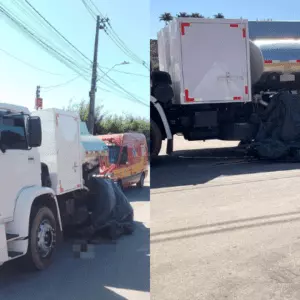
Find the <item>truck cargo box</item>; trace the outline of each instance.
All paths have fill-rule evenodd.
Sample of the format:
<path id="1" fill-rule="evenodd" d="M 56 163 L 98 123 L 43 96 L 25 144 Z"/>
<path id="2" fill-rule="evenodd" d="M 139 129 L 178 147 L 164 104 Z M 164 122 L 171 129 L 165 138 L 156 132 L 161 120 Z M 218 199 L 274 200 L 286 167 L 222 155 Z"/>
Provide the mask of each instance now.
<path id="1" fill-rule="evenodd" d="M 40 116 L 42 127 L 42 144 L 39 150 L 41 158 L 41 162 L 46 163 L 49 169 L 50 176 L 52 183 L 52 187 L 56 193 L 58 195 L 73 191 L 83 187 L 82 170 L 82 146 L 80 140 L 80 120 L 77 114 L 57 109 L 46 109 L 33 112 L 32 115 Z"/>
<path id="2" fill-rule="evenodd" d="M 248 33 L 248 21 L 240 19 L 236 20 L 222 19 L 176 18 L 158 33 L 158 46 L 160 70 L 168 72 L 171 76 L 175 95 L 173 104 L 183 104 L 214 103 L 247 102 L 251 101 L 251 86 L 250 57 Z"/>

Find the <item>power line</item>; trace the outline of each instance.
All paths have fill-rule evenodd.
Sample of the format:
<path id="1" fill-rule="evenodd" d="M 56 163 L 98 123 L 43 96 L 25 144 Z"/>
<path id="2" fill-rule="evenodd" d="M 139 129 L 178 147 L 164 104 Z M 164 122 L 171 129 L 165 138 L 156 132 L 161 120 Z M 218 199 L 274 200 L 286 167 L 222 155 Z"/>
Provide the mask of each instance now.
<path id="1" fill-rule="evenodd" d="M 28 0 L 25 0 L 26 3 L 51 27 L 57 34 L 65 40 L 68 44 L 85 58 L 91 62 L 92 64 L 92 61 L 87 57 L 76 47 L 65 37 L 44 17 L 32 6 Z M 132 94 L 125 89 L 119 84 L 111 78 L 106 74 L 105 74 L 101 68 L 99 68 L 102 73 L 107 77 L 124 92 L 129 95 L 135 100 L 141 103 L 144 103 L 138 99 Z"/>
<path id="2" fill-rule="evenodd" d="M 17 25 L 18 29 L 21 29 L 25 34 L 36 42 L 55 58 L 59 60 L 74 71 L 79 74 L 82 74 L 79 72 L 83 70 L 73 61 L 52 47 L 47 44 L 41 39 L 38 37 L 30 30 L 25 25 L 20 22 L 12 15 L 0 5 L 0 10 L 3 14 L 7 16 L 10 21 L 15 25 Z"/>
<path id="3" fill-rule="evenodd" d="M 0 51 L 4 53 L 8 56 L 24 64 L 25 65 L 26 65 L 32 68 L 33 69 L 46 73 L 52 75 L 58 76 L 62 76 L 64 74 L 53 73 L 48 71 L 35 66 L 17 57 L 13 55 L 7 51 L 3 49 L 0 48 Z"/>
<path id="4" fill-rule="evenodd" d="M 121 90 L 126 94 L 130 96 L 132 99 L 134 101 L 140 104 L 148 106 L 150 106 L 144 102 L 136 97 L 136 96 L 129 92 L 125 89 L 113 79 L 107 74 L 106 73 L 106 77 Z M 103 72 L 102 69 L 101 71 Z"/>
<path id="5" fill-rule="evenodd" d="M 139 58 L 132 52 L 131 52 L 126 48 L 122 44 L 115 36 L 111 34 L 107 28 L 106 27 L 105 32 L 109 37 L 121 51 L 134 61 L 138 63 L 138 64 L 142 64 L 144 67 L 145 65 L 144 61 Z"/>
<path id="6" fill-rule="evenodd" d="M 79 75 L 69 80 L 59 84 L 50 86 L 41 86 L 42 89 L 46 89 L 47 90 L 43 92 L 48 92 L 52 90 L 60 87 L 65 86 L 79 78 L 80 77 Z"/>
<path id="7" fill-rule="evenodd" d="M 137 102 L 132 99 L 132 98 L 127 96 L 127 97 L 122 94 L 120 95 L 119 93 L 119 95 L 112 91 L 101 87 L 97 86 L 97 88 L 103 91 L 117 95 L 117 96 L 128 100 L 135 103 Z M 143 102 L 138 103 L 144 106 L 148 107 L 150 106 Z"/>
<path id="8" fill-rule="evenodd" d="M 132 52 L 122 39 L 120 38 L 113 28 L 109 20 L 108 24 L 111 31 L 110 33 L 109 30 L 106 30 L 106 32 L 110 38 L 112 38 L 116 44 L 117 44 L 122 48 L 135 60 L 144 66 L 147 67 L 146 64 L 147 63 L 143 60 L 133 52 Z"/>
<path id="9" fill-rule="evenodd" d="M 2 6 L 0 4 L 0 11 L 19 29 L 29 37 L 39 44 L 40 46 L 54 57 L 70 68 L 78 74 L 85 78 L 81 71 L 86 72 L 86 70 L 83 70 L 75 61 L 58 51 L 53 48 L 46 43 L 40 38 L 35 35 L 32 31 L 28 29 L 26 25 L 23 24 L 18 20 L 6 9 Z"/>
<path id="10" fill-rule="evenodd" d="M 20 2 L 16 0 L 12 0 L 22 12 L 23 15 L 27 15 L 29 17 L 30 21 L 33 20 L 37 21 L 39 24 L 39 28 L 41 27 L 47 30 L 47 37 L 49 37 L 50 36 L 56 38 L 56 41 L 64 47 L 66 46 L 66 41 L 62 40 L 60 36 L 57 36 L 57 32 L 51 27 L 51 23 L 50 25 L 40 16 L 30 7 L 24 2 Z M 53 38 L 52 39 L 51 41 L 43 36 L 43 41 L 48 43 L 46 44 L 52 44 L 53 46 Z M 64 56 L 69 58 L 69 60 L 73 59 L 65 53 L 64 54 Z M 74 48 L 70 48 L 77 56 L 79 52 L 74 52 Z M 84 59 L 84 64 L 86 64 L 86 62 Z M 85 70 L 89 72 L 88 68 Z M 21 22 L 20 19 L 19 17 L 19 21 Z M 25 26 L 28 28 L 28 25 Z M 63 52 L 61 49 L 60 52 Z M 55 35 L 51 34 L 55 33 Z M 68 46 L 70 46 L 69 43 Z M 80 58 L 82 58 L 81 55 Z M 24 21 L 23 24 L 24 26 Z"/>
<path id="11" fill-rule="evenodd" d="M 29 29 L 27 25 L 23 23 L 19 20 L 7 9 L 2 5 L 0 5 L 0 10 L 12 23 L 14 25 L 40 46 L 47 52 L 62 63 L 64 64 L 86 80 L 88 80 L 86 76 L 89 71 L 89 69 L 85 67 L 80 66 L 73 58 L 69 57 L 61 51 L 56 50 L 56 49 L 45 42 L 39 37 L 31 30 Z M 118 83 L 108 76 L 105 76 L 111 81 L 120 89 L 126 94 L 132 98 L 131 100 L 135 101 L 143 105 L 146 104 L 139 100 L 136 96 L 129 92 L 125 89 Z M 73 49 L 75 49 L 82 56 L 88 59 L 82 52 L 75 47 L 72 43 L 68 42 L 68 45 L 71 45 Z M 105 82 L 103 79 L 103 83 L 107 85 L 112 85 L 112 89 L 116 90 L 116 87 L 110 82 Z M 68 41 L 56 28 L 55 30 L 63 40 Z M 47 24 L 50 24 L 52 29 L 54 26 L 47 21 Z M 103 74 L 105 72 L 100 68 L 98 68 Z M 47 20 L 44 17 L 43 20 Z M 41 15 L 39 12 L 39 16 Z"/>
<path id="12" fill-rule="evenodd" d="M 79 53 L 86 59 L 91 63 L 92 63 L 92 61 L 76 47 L 64 36 L 52 25 L 49 21 L 34 8 L 28 0 L 25 0 L 25 1 L 32 9 L 33 10 L 50 26 L 54 31 L 74 49 Z"/>
<path id="13" fill-rule="evenodd" d="M 111 88 L 111 89 L 116 90 L 119 94 L 120 92 L 128 97 L 129 95 L 133 101 L 140 103 L 143 105 L 146 104 L 140 99 L 139 99 L 140 97 L 133 94 L 134 93 L 129 92 L 125 89 L 113 79 L 107 73 L 105 74 L 100 68 L 99 71 L 106 75 L 100 78 L 102 79 L 98 80 L 100 81 Z M 108 78 L 105 78 L 106 77 Z"/>
<path id="14" fill-rule="evenodd" d="M 88 5 L 85 0 L 81 0 L 86 9 L 90 15 L 91 15 L 94 20 L 96 20 L 96 15 Z"/>
<path id="15" fill-rule="evenodd" d="M 113 69 L 110 71 L 115 72 L 122 73 L 124 74 L 136 76 L 148 78 L 150 79 L 149 75 L 145 75 L 143 74 L 130 72 L 118 70 L 117 69 Z M 103 69 L 111 69 L 111 68 L 100 66 Z"/>
<path id="16" fill-rule="evenodd" d="M 109 20 L 108 19 L 108 23 L 109 27 L 105 29 L 106 33 L 119 49 L 125 53 L 128 57 L 140 64 L 141 64 L 148 69 L 149 69 L 145 61 L 140 58 L 132 51 L 129 48 L 125 43 L 118 35 L 113 28 Z M 88 1 L 92 4 L 88 5 L 86 1 L 87 0 L 82 0 L 83 3 L 86 8 L 90 14 L 94 19 L 96 18 L 96 14 L 93 10 L 90 5 L 92 5 L 99 15 L 103 18 L 104 16 L 99 9 L 92 0 Z"/>
<path id="17" fill-rule="evenodd" d="M 42 28 L 46 30 L 46 32 L 42 31 L 40 35 L 43 35 L 43 40 L 47 42 L 49 45 L 53 45 L 66 55 L 72 58 L 82 65 L 86 66 L 87 64 L 86 58 L 82 57 L 82 55 L 72 46 L 63 38 L 59 34 L 52 24 L 47 21 L 45 17 L 41 16 L 25 2 L 22 1 L 21 3 L 17 3 L 21 10 L 23 14 L 29 15 L 30 21 L 35 21 L 39 24 L 41 24 L 38 29 Z M 82 66 L 81 68 L 83 68 L 89 73 L 91 69 Z M 19 0 L 13 0 L 16 1 L 21 1 Z"/>

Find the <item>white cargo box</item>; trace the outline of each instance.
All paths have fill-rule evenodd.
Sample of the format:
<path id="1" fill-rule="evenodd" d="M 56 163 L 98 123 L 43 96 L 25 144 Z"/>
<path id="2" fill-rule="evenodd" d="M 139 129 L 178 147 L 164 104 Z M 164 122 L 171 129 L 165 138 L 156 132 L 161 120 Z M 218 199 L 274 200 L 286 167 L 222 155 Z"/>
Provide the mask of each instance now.
<path id="1" fill-rule="evenodd" d="M 158 33 L 158 49 L 160 70 L 168 72 L 172 78 L 175 96 L 173 102 L 175 104 L 222 103 L 231 102 L 246 102 L 251 101 L 251 85 L 250 62 L 248 30 L 248 21 L 244 20 L 185 18 L 176 18 Z"/>
<path id="2" fill-rule="evenodd" d="M 80 139 L 80 119 L 77 114 L 56 109 L 46 109 L 33 112 L 32 115 L 38 116 L 41 118 L 42 130 L 42 144 L 39 150 L 41 158 L 41 162 L 44 162 L 48 166 L 53 188 L 57 195 L 58 195 L 77 190 L 83 187 L 82 170 L 82 147 Z"/>

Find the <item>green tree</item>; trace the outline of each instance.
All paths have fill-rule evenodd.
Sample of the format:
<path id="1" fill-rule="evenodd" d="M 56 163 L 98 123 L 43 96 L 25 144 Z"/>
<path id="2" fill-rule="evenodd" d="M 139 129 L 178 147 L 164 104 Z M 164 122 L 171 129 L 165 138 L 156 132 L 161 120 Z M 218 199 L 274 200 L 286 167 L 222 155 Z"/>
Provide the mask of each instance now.
<path id="1" fill-rule="evenodd" d="M 214 15 L 214 18 L 218 18 L 223 19 L 225 18 L 223 14 L 222 13 L 218 13 Z"/>
<path id="2" fill-rule="evenodd" d="M 80 121 L 87 122 L 89 114 L 90 105 L 89 102 L 85 101 L 86 100 L 82 100 L 78 103 L 74 103 L 70 100 L 69 104 L 66 109 L 67 110 L 78 113 L 80 117 Z M 106 114 L 103 110 L 103 106 L 102 104 L 95 106 L 95 118 L 94 131 L 96 134 L 99 130 L 99 126 L 101 126 L 101 124 L 106 115 Z"/>
<path id="3" fill-rule="evenodd" d="M 172 17 L 171 13 L 166 12 L 162 14 L 161 14 L 159 18 L 160 21 L 164 21 L 166 25 L 171 21 L 173 20 L 173 15 Z"/>
<path id="4" fill-rule="evenodd" d="M 85 101 L 86 100 L 82 100 L 78 103 L 73 103 L 71 100 L 69 103 L 66 109 L 66 110 L 78 113 L 80 116 L 81 120 L 85 122 L 88 120 L 89 108 L 89 102 Z M 101 123 L 105 116 L 106 115 L 104 111 L 103 110 L 103 105 L 97 105 L 95 108 L 95 123 Z"/>
<path id="5" fill-rule="evenodd" d="M 184 12 L 181 12 L 177 14 L 177 17 L 189 17 L 190 15 L 188 13 Z"/>
<path id="6" fill-rule="evenodd" d="M 111 115 L 106 117 L 105 118 L 101 124 L 99 134 L 119 133 L 132 132 L 136 132 L 143 133 L 148 139 L 150 136 L 150 123 L 147 119 L 139 117 L 134 117 L 131 115 L 121 115 L 123 116 L 115 115 Z"/>
<path id="7" fill-rule="evenodd" d="M 196 13 L 192 13 L 190 16 L 194 18 L 205 18 L 202 14 Z"/>
<path id="8" fill-rule="evenodd" d="M 144 134 L 148 138 L 150 135 L 150 123 L 147 119 L 139 117 L 134 117 L 130 114 L 124 115 L 110 115 L 104 112 L 103 105 L 99 105 L 95 107 L 95 125 L 94 130 L 95 134 L 123 133 L 128 132 L 139 132 Z M 79 114 L 81 121 L 87 122 L 88 118 L 89 108 L 89 103 L 83 100 L 78 103 L 74 103 L 70 101 L 68 106 L 65 109 Z"/>

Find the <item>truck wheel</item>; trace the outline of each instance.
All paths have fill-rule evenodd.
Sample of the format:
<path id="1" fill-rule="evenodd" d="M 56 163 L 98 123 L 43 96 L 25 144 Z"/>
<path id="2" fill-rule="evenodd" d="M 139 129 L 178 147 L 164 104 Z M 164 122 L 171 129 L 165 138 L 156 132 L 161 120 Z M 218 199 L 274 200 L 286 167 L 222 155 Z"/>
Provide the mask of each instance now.
<path id="1" fill-rule="evenodd" d="M 139 188 L 143 188 L 144 186 L 145 177 L 145 173 L 142 173 L 139 181 L 137 184 L 138 189 Z"/>
<path id="2" fill-rule="evenodd" d="M 31 218 L 31 223 L 28 242 L 28 249 L 27 253 L 23 259 L 23 266 L 31 270 L 44 270 L 51 264 L 56 245 L 57 225 L 53 212 L 47 207 L 39 207 L 33 214 Z"/>
<path id="3" fill-rule="evenodd" d="M 151 121 L 151 126 L 150 131 L 151 129 L 150 149 L 151 157 L 159 156 L 158 155 L 161 149 L 162 141 L 162 135 L 160 130 L 157 124 L 152 120 Z"/>

